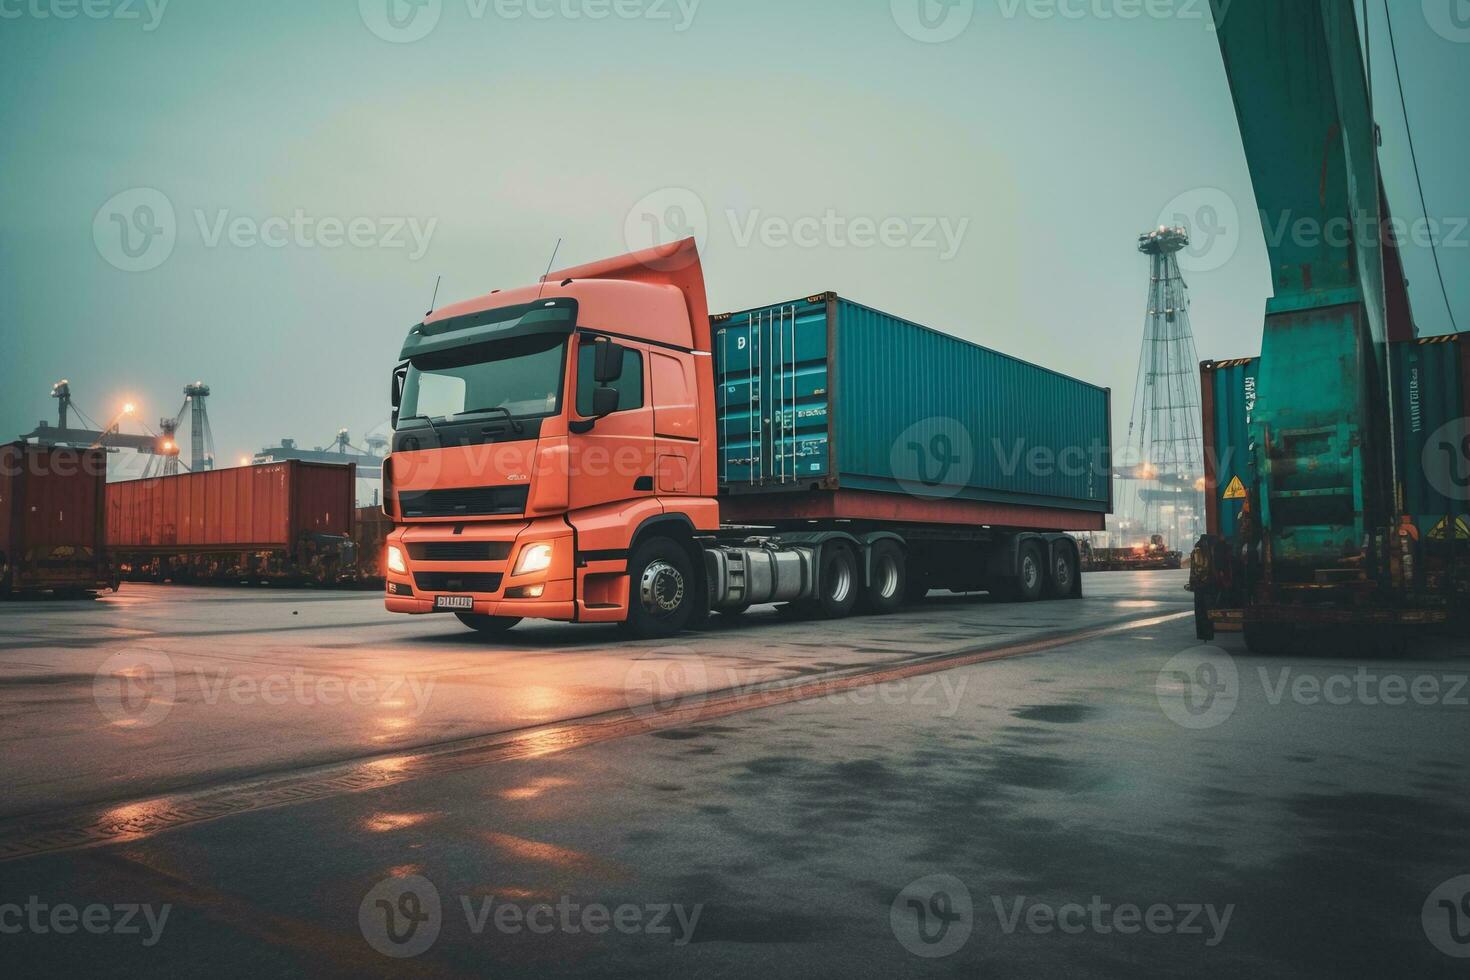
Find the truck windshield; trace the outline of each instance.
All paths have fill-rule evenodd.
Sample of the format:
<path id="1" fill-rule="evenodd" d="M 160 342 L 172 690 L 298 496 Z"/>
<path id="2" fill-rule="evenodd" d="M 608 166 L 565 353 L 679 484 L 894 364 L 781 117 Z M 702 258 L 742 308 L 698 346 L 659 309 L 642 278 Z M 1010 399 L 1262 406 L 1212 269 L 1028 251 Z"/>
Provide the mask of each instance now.
<path id="1" fill-rule="evenodd" d="M 566 338 L 562 335 L 509 340 L 417 357 L 410 363 L 404 383 L 399 416 L 405 419 L 424 417 L 438 419 L 503 409 L 518 417 L 542 417 L 558 413 L 562 393 Z"/>

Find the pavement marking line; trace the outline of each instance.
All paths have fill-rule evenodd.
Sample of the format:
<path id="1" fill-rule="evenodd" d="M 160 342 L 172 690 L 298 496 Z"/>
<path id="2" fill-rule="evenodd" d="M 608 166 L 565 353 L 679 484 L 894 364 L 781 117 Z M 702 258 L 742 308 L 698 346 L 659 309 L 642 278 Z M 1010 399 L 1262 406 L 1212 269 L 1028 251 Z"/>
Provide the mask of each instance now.
<path id="1" fill-rule="evenodd" d="M 84 805 L 66 810 L 0 820 L 0 863 L 42 854 L 132 841 L 192 824 L 270 808 L 388 787 L 402 782 L 510 761 L 529 759 L 622 738 L 695 725 L 734 715 L 790 703 L 813 700 L 919 675 L 1029 655 L 1114 634 L 1152 627 L 1194 616 L 1192 611 L 1121 620 L 1008 644 L 928 655 L 895 664 L 859 667 L 848 670 L 688 695 L 659 706 L 628 707 L 526 729 L 472 737 L 387 755 L 330 764 L 122 803 Z"/>

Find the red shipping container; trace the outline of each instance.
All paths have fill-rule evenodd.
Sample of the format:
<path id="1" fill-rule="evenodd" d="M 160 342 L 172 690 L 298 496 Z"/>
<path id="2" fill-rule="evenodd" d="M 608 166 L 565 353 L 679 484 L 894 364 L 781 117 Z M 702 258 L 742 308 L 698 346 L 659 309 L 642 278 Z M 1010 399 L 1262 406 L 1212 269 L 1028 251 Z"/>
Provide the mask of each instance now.
<path id="1" fill-rule="evenodd" d="M 0 446 L 0 591 L 33 590 L 86 591 L 115 586 L 105 554 L 105 515 L 106 453 L 99 449 L 69 449 L 16 443 Z"/>

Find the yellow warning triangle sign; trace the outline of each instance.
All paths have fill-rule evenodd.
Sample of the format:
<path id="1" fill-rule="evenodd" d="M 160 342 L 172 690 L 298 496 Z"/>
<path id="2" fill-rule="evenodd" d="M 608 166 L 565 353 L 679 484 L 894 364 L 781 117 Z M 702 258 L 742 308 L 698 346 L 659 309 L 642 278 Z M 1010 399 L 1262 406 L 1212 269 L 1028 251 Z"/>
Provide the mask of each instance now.
<path id="1" fill-rule="evenodd" d="M 1223 499 L 1231 500 L 1246 499 L 1247 493 L 1243 483 L 1239 476 L 1235 476 L 1226 489 L 1223 495 Z"/>
<path id="2" fill-rule="evenodd" d="M 1446 517 L 1440 521 L 1431 530 L 1428 537 L 1432 540 L 1447 540 L 1450 530 L 1450 519 Z M 1470 521 L 1463 517 L 1456 519 L 1454 530 L 1456 540 L 1470 540 Z"/>

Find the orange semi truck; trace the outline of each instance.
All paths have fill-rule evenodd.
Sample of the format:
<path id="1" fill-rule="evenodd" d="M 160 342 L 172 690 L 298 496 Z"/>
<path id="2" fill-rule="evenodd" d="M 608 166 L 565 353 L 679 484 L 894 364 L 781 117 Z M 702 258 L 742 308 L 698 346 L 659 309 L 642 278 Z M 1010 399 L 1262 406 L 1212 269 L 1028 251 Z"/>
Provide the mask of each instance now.
<path id="1" fill-rule="evenodd" d="M 686 241 L 549 274 L 534 286 L 496 292 L 433 312 L 410 331 L 393 375 L 394 447 L 384 467 L 384 508 L 396 526 L 386 544 L 386 608 L 408 614 L 450 613 L 482 633 L 504 631 L 525 618 L 623 624 L 638 637 L 673 635 L 712 612 L 734 615 L 757 603 L 781 603 L 797 614 L 826 618 L 892 611 L 934 589 L 993 591 L 1019 601 L 1080 596 L 1078 550 L 1068 531 L 1100 530 L 1111 507 L 1110 392 L 828 294 L 711 318 L 696 244 Z"/>

